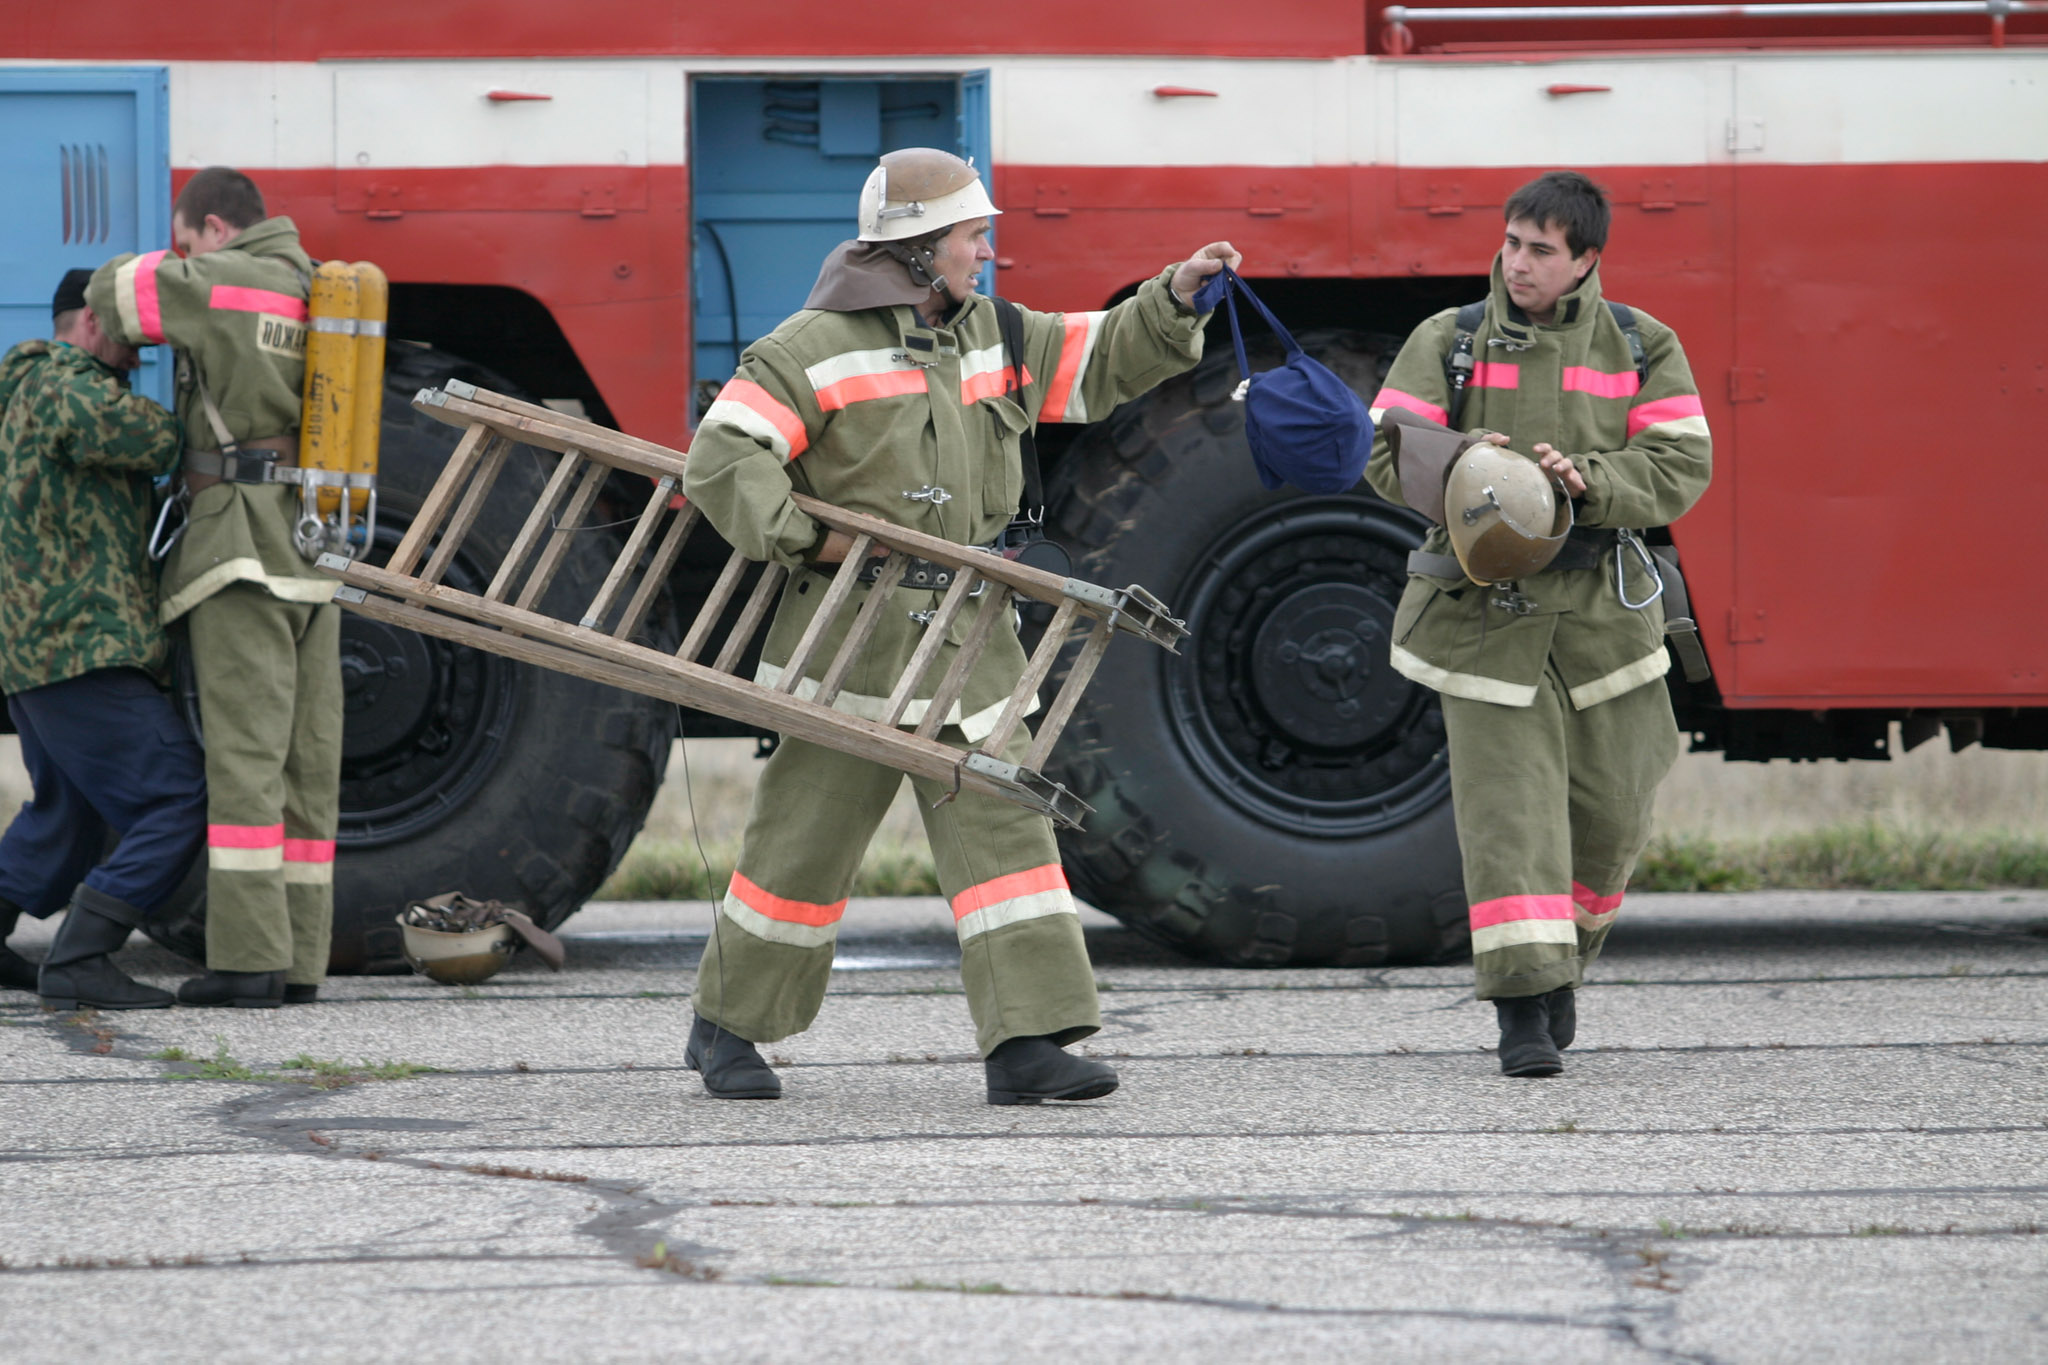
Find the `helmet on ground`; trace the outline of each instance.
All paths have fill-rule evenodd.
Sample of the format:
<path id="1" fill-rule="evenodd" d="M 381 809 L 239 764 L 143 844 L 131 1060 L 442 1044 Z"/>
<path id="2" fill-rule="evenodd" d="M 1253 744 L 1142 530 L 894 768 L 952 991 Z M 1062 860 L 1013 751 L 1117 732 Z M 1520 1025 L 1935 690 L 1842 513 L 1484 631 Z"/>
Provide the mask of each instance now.
<path id="1" fill-rule="evenodd" d="M 859 240 L 870 242 L 898 241 L 924 236 L 963 221 L 999 215 L 971 162 L 934 148 L 906 148 L 884 154 L 862 188 L 858 210 Z"/>
<path id="2" fill-rule="evenodd" d="M 1471 580 L 1483 584 L 1511 581 L 1540 572 L 1559 554 L 1573 523 L 1572 505 L 1552 476 L 1530 459 L 1481 441 L 1460 453 L 1445 483 L 1445 524 L 1455 555 Z"/>

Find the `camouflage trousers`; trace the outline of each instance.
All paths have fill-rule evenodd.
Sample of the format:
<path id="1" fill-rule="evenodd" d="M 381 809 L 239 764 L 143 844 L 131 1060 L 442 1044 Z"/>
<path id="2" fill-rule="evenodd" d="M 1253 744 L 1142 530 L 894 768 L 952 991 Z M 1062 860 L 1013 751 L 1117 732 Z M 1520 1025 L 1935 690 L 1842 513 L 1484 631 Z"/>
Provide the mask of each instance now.
<path id="1" fill-rule="evenodd" d="M 696 979 L 696 1013 L 755 1043 L 774 1041 L 809 1028 L 825 996 L 839 923 L 862 855 L 906 775 L 894 769 L 785 736 L 759 776 L 739 860 Z M 912 778 L 942 890 L 951 903 L 962 950 L 961 973 L 979 1047 L 984 1055 L 1011 1037 L 1049 1035 L 1063 1046 L 1099 1030 L 1096 984 L 1048 819 L 995 797 L 966 793 L 939 805 L 947 784 Z M 1004 756 L 1021 762 L 1030 736 L 1021 726 Z M 956 726 L 940 733 L 955 747 L 968 747 Z"/>
<path id="2" fill-rule="evenodd" d="M 187 616 L 198 689 L 208 791 L 207 965 L 216 971 L 284 971 L 292 984 L 318 984 L 325 976 L 330 948 L 343 703 L 339 658 L 339 606 L 284 602 L 252 584 L 234 584 L 201 601 Z"/>
<path id="3" fill-rule="evenodd" d="M 1581 711 L 1574 708 L 1554 668 L 1546 670 L 1532 706 L 1518 708 L 1448 696 L 1441 698 L 1450 754 L 1453 801 L 1470 915 L 1478 999 L 1521 997 L 1581 985 L 1585 970 L 1597 958 L 1620 907 L 1629 877 L 1650 835 L 1654 790 L 1676 760 L 1679 741 L 1668 694 L 1661 679 Z"/>

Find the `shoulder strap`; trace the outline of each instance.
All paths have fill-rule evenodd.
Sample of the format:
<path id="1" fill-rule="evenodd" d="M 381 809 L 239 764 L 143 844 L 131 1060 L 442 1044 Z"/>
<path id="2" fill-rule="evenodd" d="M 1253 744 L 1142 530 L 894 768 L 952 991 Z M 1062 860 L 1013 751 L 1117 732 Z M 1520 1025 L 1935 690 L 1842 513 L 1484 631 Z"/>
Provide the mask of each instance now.
<path id="1" fill-rule="evenodd" d="M 1025 373 L 1024 362 L 1024 331 L 1022 313 L 1018 306 L 1007 299 L 992 296 L 1009 372 L 1005 393 L 1014 394 L 1020 407 L 1024 406 Z M 1024 486 L 1024 503 L 1021 510 L 1027 520 L 1042 521 L 1045 502 L 1041 472 L 1035 446 L 1035 424 L 1026 408 L 1027 426 L 1018 436 Z"/>
<path id="2" fill-rule="evenodd" d="M 1621 329 L 1630 347 L 1631 355 L 1639 379 L 1639 387 L 1648 384 L 1648 364 L 1646 350 L 1632 309 L 1625 304 L 1609 301 L 1607 305 L 1617 324 Z"/>
<path id="3" fill-rule="evenodd" d="M 1474 346 L 1477 329 L 1483 323 L 1487 305 L 1486 299 L 1461 306 L 1455 320 L 1456 333 L 1453 348 L 1445 357 L 1444 367 L 1448 396 L 1446 425 L 1455 430 L 1461 430 L 1461 417 L 1465 390 L 1474 372 Z"/>

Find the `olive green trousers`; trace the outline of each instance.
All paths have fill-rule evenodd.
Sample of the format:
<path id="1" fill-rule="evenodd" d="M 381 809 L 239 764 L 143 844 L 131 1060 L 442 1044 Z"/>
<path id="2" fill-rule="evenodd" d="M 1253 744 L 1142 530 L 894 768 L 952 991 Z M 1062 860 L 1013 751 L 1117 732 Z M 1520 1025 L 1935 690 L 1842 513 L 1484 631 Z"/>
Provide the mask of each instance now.
<path id="1" fill-rule="evenodd" d="M 863 853 L 906 776 L 895 769 L 785 736 L 759 776 L 739 860 L 698 972 L 694 1001 L 697 1014 L 752 1042 L 772 1042 L 810 1027 L 826 994 L 838 928 Z M 984 1055 L 1011 1037 L 1049 1035 L 1063 1045 L 1098 1031 L 1100 1018 L 1093 973 L 1048 819 L 999 798 L 966 792 L 946 801 L 947 784 L 912 778 L 942 890 L 951 904 L 962 952 L 961 974 L 979 1048 Z M 1029 733 L 1021 726 L 1003 756 L 1018 763 L 1029 746 Z M 968 748 L 957 727 L 946 727 L 940 738 L 958 748 Z"/>
<path id="2" fill-rule="evenodd" d="M 342 753 L 343 693 L 339 660 L 340 607 L 284 602 L 255 585 L 237 583 L 195 605 L 187 618 L 198 693 L 208 792 L 207 967 L 218 971 L 285 971 L 291 984 L 316 984 L 324 979 L 330 951 L 339 772 Z"/>
<path id="3" fill-rule="evenodd" d="M 1637 859 L 1650 838 L 1654 792 L 1677 758 L 1679 736 L 1662 678 L 1581 711 L 1573 707 L 1553 667 L 1546 670 L 1532 706 L 1518 708 L 1450 696 L 1441 698 L 1450 758 L 1454 809 L 1470 915 L 1478 999 L 1540 995 L 1558 987 L 1578 987 L 1605 942 Z"/>

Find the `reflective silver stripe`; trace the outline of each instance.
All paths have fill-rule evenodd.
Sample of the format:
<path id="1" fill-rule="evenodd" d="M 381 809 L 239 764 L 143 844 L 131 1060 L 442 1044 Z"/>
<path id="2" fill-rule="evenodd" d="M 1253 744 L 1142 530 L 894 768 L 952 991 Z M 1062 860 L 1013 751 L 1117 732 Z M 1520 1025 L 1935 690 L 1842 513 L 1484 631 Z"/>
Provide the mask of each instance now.
<path id="1" fill-rule="evenodd" d="M 357 323 L 357 333 L 362 336 L 371 337 L 384 337 L 386 333 L 386 322 L 382 320 L 360 319 Z"/>
<path id="2" fill-rule="evenodd" d="M 315 316 L 310 321 L 310 329 L 317 332 L 350 335 L 358 334 L 360 320 L 352 318 L 324 317 Z"/>

